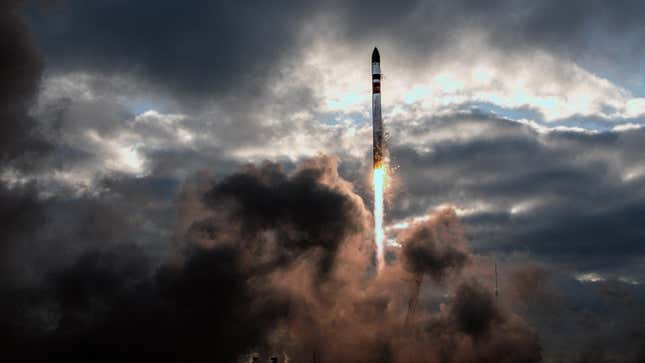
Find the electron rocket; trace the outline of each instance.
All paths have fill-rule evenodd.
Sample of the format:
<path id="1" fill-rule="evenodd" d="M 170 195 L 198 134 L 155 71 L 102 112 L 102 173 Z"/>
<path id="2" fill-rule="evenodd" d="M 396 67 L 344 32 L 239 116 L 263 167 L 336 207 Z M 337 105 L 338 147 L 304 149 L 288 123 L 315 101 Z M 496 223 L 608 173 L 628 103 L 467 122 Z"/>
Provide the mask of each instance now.
<path id="1" fill-rule="evenodd" d="M 383 128 L 383 124 L 381 112 L 381 80 L 380 59 L 380 55 L 377 48 L 375 47 L 372 54 L 372 105 L 373 127 L 373 167 L 378 168 L 382 166 L 384 149 L 383 136 L 384 135 Z"/>

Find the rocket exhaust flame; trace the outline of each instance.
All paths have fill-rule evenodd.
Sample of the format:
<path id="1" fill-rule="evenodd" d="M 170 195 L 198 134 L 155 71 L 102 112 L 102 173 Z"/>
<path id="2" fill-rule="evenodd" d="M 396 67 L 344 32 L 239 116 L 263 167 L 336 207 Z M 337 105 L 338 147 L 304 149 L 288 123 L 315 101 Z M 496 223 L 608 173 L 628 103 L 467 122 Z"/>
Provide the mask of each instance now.
<path id="1" fill-rule="evenodd" d="M 380 271 L 384 265 L 384 244 L 385 238 L 383 225 L 384 209 L 384 200 L 383 198 L 385 186 L 385 180 L 386 174 L 384 165 L 381 165 L 373 169 L 374 204 L 373 214 L 374 212 L 374 228 L 375 242 L 377 254 L 377 266 Z"/>
<path id="2" fill-rule="evenodd" d="M 374 208 L 373 212 L 374 218 L 374 228 L 375 244 L 377 255 L 377 262 L 378 270 L 382 269 L 384 265 L 384 244 L 385 238 L 383 225 L 384 209 L 384 193 L 386 178 L 386 166 L 384 162 L 383 126 L 381 112 L 381 101 L 380 97 L 381 85 L 380 56 L 377 48 L 374 48 L 371 59 L 372 63 L 372 99 L 373 133 L 373 178 L 374 200 Z"/>

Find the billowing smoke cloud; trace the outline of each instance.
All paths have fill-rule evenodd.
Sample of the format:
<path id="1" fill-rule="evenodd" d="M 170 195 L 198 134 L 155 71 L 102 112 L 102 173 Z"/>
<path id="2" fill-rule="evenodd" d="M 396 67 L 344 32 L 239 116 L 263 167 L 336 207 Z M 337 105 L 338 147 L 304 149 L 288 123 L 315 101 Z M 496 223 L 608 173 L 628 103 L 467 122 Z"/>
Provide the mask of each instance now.
<path id="1" fill-rule="evenodd" d="M 468 253 L 463 242 L 463 233 L 458 224 L 457 217 L 453 210 L 448 209 L 441 212 L 426 222 L 413 227 L 406 231 L 401 238 L 406 268 L 411 272 L 417 274 L 428 274 L 437 281 L 442 280 L 448 272 L 453 271 L 458 272 L 468 260 Z"/>
<path id="2" fill-rule="evenodd" d="M 147 266 L 145 259 L 136 248 L 127 248 L 89 253 L 68 269 L 53 276 L 50 285 L 33 293 L 39 297 L 28 300 L 27 309 L 8 321 L 10 329 L 3 333 L 10 336 L 3 356 L 11 362 L 19 358 L 34 361 L 114 361 L 129 362 L 153 360 L 158 361 L 229 361 L 249 345 L 259 344 L 271 323 L 286 314 L 288 303 L 270 292 L 252 289 L 247 281 L 251 276 L 240 269 L 240 251 L 227 247 L 210 250 L 198 248 L 188 255 L 181 267 L 164 266 L 152 275 L 146 274 Z"/>
<path id="3" fill-rule="evenodd" d="M 559 297 L 556 289 L 550 284 L 550 272 L 544 268 L 537 265 L 528 265 L 514 271 L 510 277 L 511 289 L 510 293 L 514 294 L 514 300 L 525 305 L 535 305 L 543 309 L 549 309 L 554 310 L 558 307 L 559 301 Z"/>
<path id="4" fill-rule="evenodd" d="M 278 321 L 287 317 L 293 303 L 289 295 L 274 287 L 269 280 L 276 271 L 301 261 L 311 264 L 317 275 L 329 272 L 341 242 L 362 230 L 366 214 L 359 199 L 349 192 L 350 185 L 338 177 L 334 160 L 330 158 L 310 161 L 292 175 L 288 175 L 275 164 L 266 164 L 258 168 L 251 166 L 243 172 L 224 179 L 202 197 L 212 216 L 195 222 L 189 229 L 178 257 L 157 268 L 140 247 L 117 245 L 88 252 L 68 268 L 54 273 L 39 285 L 26 288 L 4 284 L 2 290 L 5 297 L 1 319 L 5 338 L 4 357 L 37 361 L 84 361 L 91 360 L 120 361 L 231 361 L 246 350 L 264 346 L 270 331 Z M 259 191 L 249 200 L 246 195 Z"/>
<path id="5" fill-rule="evenodd" d="M 340 244 L 352 234 L 362 230 L 366 213 L 356 197 L 350 194 L 349 186 L 341 180 L 336 171 L 336 162 L 330 158 L 323 158 L 319 160 L 307 163 L 292 176 L 288 176 L 275 164 L 267 163 L 258 168 L 250 165 L 245 172 L 228 177 L 205 195 L 205 204 L 216 212 L 226 210 L 226 216 L 216 215 L 207 225 L 199 224 L 203 227 L 215 228 L 215 234 L 224 227 L 214 220 L 219 218 L 226 226 L 234 225 L 245 247 L 262 252 L 264 263 L 281 264 L 288 263 L 303 252 L 314 249 L 321 253 L 321 273 L 327 273 L 331 268 Z"/>
<path id="6" fill-rule="evenodd" d="M 489 333 L 495 320 L 499 318 L 499 313 L 495 306 L 495 302 L 490 294 L 480 285 L 476 283 L 464 284 L 459 287 L 456 294 L 455 301 L 451 309 L 451 313 L 457 322 L 460 329 L 468 334 L 478 336 Z"/>
<path id="7" fill-rule="evenodd" d="M 315 354 L 319 361 L 360 362 L 539 362 L 541 353 L 534 335 L 519 317 L 498 308 L 490 291 L 478 282 L 459 274 L 468 254 L 454 212 L 444 211 L 405 232 L 405 243 L 426 247 L 415 250 L 408 247 L 376 277 L 374 271 L 368 212 L 350 185 L 337 174 L 337 160 L 327 156 L 306 161 L 290 173 L 271 163 L 248 167 L 215 183 L 202 197 L 204 213 L 187 228 L 174 256 L 157 268 L 142 248 L 127 243 L 87 252 L 67 268 L 53 272 L 39 284 L 27 287 L 6 284 L 0 318 L 3 334 L 3 358 L 12 361 L 89 361 L 230 362 L 252 352 L 287 356 L 294 362 L 309 362 Z M 408 326 L 404 323 L 409 295 L 407 280 L 417 273 L 429 273 L 434 279 L 426 285 L 441 288 L 432 281 L 443 276 L 446 269 L 452 270 L 457 288 L 445 287 L 447 299 L 426 301 Z M 426 261 L 408 272 L 408 261 Z M 436 262 L 445 255 L 450 264 Z"/>

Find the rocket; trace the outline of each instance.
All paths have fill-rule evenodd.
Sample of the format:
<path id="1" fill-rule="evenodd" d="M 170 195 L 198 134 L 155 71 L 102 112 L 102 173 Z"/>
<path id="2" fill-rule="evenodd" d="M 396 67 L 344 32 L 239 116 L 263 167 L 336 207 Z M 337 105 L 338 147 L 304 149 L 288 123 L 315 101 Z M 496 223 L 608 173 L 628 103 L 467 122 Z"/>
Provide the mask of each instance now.
<path id="1" fill-rule="evenodd" d="M 382 166 L 384 149 L 383 136 L 384 135 L 383 128 L 383 124 L 381 112 L 381 80 L 380 59 L 380 55 L 377 48 L 375 47 L 372 53 L 372 105 L 373 127 L 373 168 L 378 168 Z"/>

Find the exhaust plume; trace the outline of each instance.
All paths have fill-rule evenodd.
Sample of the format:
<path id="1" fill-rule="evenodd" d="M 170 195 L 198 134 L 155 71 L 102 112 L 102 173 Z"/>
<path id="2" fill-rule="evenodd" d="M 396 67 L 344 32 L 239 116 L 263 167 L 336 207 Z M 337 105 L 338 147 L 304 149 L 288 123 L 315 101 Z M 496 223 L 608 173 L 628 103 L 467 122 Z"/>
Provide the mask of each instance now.
<path id="1" fill-rule="evenodd" d="M 10 361 L 82 361 L 95 360 L 129 362 L 228 362 L 257 353 L 264 357 L 289 357 L 290 362 L 309 362 L 314 354 L 320 362 L 539 362 L 542 356 L 534 334 L 520 317 L 496 307 L 492 293 L 462 273 L 465 263 L 471 259 L 454 212 L 443 211 L 401 233 L 402 249 L 394 249 L 392 263 L 376 276 L 369 272 L 373 253 L 369 213 L 348 182 L 338 176 L 336 158 L 320 157 L 302 163 L 295 171 L 287 173 L 275 164 L 250 165 L 238 173 L 221 179 L 202 195 L 203 214 L 182 233 L 176 253 L 159 267 L 139 247 L 105 248 L 86 254 L 68 268 L 53 272 L 43 286 L 35 286 L 28 291 L 6 288 L 0 318 L 3 328 L 2 355 Z M 430 274 L 421 291 L 417 313 L 408 326 L 404 324 L 409 294 L 405 281 L 419 275 Z"/>

